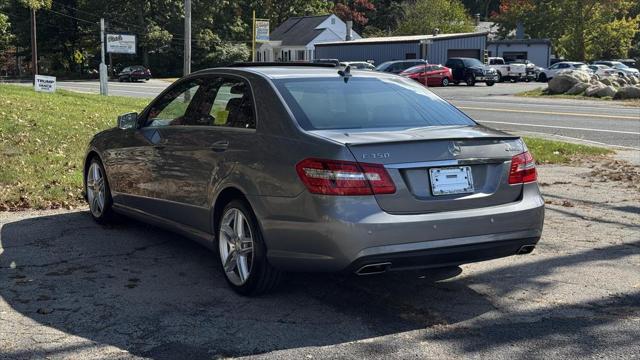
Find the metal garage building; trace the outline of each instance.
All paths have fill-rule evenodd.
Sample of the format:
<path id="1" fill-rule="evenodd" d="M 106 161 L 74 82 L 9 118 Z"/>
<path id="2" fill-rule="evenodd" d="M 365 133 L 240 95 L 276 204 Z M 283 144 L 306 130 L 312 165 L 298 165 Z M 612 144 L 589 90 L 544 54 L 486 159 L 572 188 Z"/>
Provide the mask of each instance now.
<path id="1" fill-rule="evenodd" d="M 366 38 L 348 41 L 329 42 L 316 44 L 315 59 L 337 59 L 344 61 L 373 60 L 376 65 L 386 61 L 395 60 L 425 58 L 432 64 L 444 64 L 449 57 L 470 57 L 481 59 L 487 43 L 487 33 L 458 33 L 454 34 L 422 35 Z"/>
<path id="2" fill-rule="evenodd" d="M 489 52 L 489 56 L 503 57 L 505 61 L 528 60 L 539 66 L 548 67 L 551 53 L 551 41 L 548 39 L 510 39 L 506 40 L 495 40 L 487 42 L 487 49 Z"/>

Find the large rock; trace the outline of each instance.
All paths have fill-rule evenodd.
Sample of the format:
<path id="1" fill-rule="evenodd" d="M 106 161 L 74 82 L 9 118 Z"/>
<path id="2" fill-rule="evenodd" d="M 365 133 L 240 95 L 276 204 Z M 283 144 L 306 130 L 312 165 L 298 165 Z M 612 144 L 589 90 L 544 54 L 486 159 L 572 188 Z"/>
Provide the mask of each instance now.
<path id="1" fill-rule="evenodd" d="M 576 84 L 581 82 L 580 80 L 574 77 L 569 73 L 562 73 L 555 76 L 549 81 L 548 86 L 549 93 L 554 94 L 562 94 L 572 88 Z"/>
<path id="2" fill-rule="evenodd" d="M 608 85 L 606 86 L 613 85 L 615 81 L 610 77 L 602 77 L 599 81 L 603 84 Z"/>
<path id="3" fill-rule="evenodd" d="M 590 86 L 588 83 L 584 83 L 580 82 L 581 83 L 577 83 L 571 88 L 567 91 L 566 90 L 565 94 L 570 95 L 577 95 L 582 93 Z"/>
<path id="4" fill-rule="evenodd" d="M 640 97 L 640 86 L 627 86 L 621 88 L 615 93 L 614 98 L 615 99 L 639 99 Z"/>
<path id="5" fill-rule="evenodd" d="M 585 91 L 585 95 L 587 96 L 596 97 L 612 97 L 616 94 L 616 90 L 613 86 L 609 86 L 602 84 L 598 84 L 600 85 L 592 85 L 588 87 Z"/>

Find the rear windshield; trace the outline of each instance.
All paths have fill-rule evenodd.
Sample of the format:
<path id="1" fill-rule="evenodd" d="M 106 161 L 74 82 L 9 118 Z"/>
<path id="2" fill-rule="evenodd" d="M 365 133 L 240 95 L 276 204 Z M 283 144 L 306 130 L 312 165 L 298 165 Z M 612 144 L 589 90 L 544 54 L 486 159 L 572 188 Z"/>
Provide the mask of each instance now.
<path id="1" fill-rule="evenodd" d="M 307 130 L 322 129 L 392 128 L 462 125 L 476 125 L 473 121 L 454 107 L 436 96 L 414 81 L 400 78 L 351 77 L 346 84 L 340 76 L 334 78 L 280 79 L 274 81 L 278 89 L 293 112 L 300 125 Z"/>

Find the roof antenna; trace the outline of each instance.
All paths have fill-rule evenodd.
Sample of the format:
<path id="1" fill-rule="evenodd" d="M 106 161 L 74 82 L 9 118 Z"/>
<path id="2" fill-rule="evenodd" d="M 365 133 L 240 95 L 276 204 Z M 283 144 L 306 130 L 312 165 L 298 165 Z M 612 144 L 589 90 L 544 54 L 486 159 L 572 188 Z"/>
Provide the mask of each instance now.
<path id="1" fill-rule="evenodd" d="M 343 69 L 345 70 L 339 70 L 338 73 L 341 77 L 343 77 L 345 83 L 347 83 L 349 79 L 352 75 L 351 76 L 350 69 L 351 69 L 350 65 L 348 65 Z"/>

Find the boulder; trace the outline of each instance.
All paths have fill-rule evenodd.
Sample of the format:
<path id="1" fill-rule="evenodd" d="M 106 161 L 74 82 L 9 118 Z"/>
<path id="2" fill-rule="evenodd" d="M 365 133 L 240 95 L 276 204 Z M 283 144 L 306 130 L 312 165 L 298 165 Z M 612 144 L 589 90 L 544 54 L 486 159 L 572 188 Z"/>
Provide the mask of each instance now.
<path id="1" fill-rule="evenodd" d="M 612 97 L 616 94 L 617 90 L 612 86 L 608 86 L 603 84 L 599 85 L 593 85 L 588 88 L 584 91 L 586 96 L 597 97 Z"/>
<path id="2" fill-rule="evenodd" d="M 601 83 L 608 86 L 613 85 L 614 81 L 614 80 L 609 77 L 604 77 L 600 79 L 600 81 Z"/>
<path id="3" fill-rule="evenodd" d="M 640 78 L 633 76 L 631 76 L 627 78 L 628 83 L 631 85 L 636 85 L 640 84 Z"/>
<path id="4" fill-rule="evenodd" d="M 624 78 L 618 78 L 614 84 L 612 85 L 616 85 L 616 84 L 622 87 L 627 85 L 629 84 L 627 80 Z"/>
<path id="5" fill-rule="evenodd" d="M 571 88 L 567 91 L 566 90 L 565 94 L 570 95 L 577 95 L 582 93 L 590 86 L 588 83 L 584 83 L 580 82 L 581 83 L 577 83 Z"/>
<path id="6" fill-rule="evenodd" d="M 548 86 L 549 92 L 552 94 L 560 94 L 564 93 L 570 89 L 576 84 L 581 82 L 580 80 L 574 77 L 569 73 L 562 73 L 555 76 L 549 81 Z"/>
<path id="7" fill-rule="evenodd" d="M 615 99 L 639 99 L 640 97 L 640 86 L 627 86 L 621 88 L 615 93 L 614 98 Z"/>

